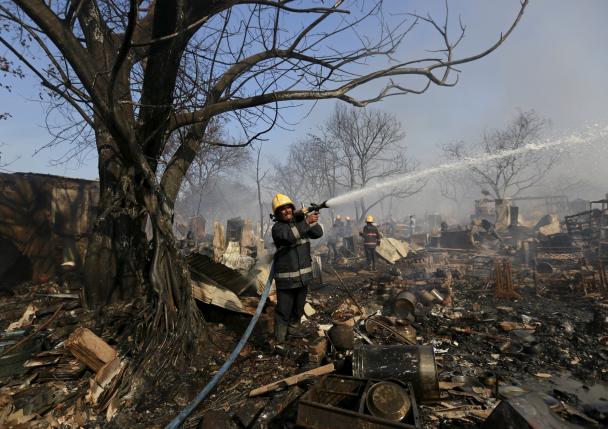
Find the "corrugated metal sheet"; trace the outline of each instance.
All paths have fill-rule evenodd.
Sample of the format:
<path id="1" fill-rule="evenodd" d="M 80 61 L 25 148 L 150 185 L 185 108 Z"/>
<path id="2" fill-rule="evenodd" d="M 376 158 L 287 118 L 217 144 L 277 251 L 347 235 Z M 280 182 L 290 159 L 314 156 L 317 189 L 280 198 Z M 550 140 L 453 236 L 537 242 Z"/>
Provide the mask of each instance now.
<path id="1" fill-rule="evenodd" d="M 201 281 L 211 281 L 230 290 L 238 295 L 242 293 L 252 284 L 255 279 L 247 279 L 236 271 L 212 260 L 209 256 L 194 252 L 187 257 L 188 263 L 193 279 Z"/>
<path id="2" fill-rule="evenodd" d="M 254 313 L 245 308 L 243 304 L 236 294 L 226 288 L 207 283 L 194 280 L 192 283 L 192 293 L 194 298 L 205 303 L 221 307 L 233 311 L 251 315 Z"/>

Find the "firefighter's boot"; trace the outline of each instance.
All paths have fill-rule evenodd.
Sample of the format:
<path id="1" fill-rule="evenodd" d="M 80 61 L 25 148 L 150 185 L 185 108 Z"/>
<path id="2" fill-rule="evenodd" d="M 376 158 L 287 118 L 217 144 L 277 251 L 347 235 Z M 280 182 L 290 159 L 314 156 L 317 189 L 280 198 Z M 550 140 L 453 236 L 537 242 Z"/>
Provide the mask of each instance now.
<path id="1" fill-rule="evenodd" d="M 278 345 L 284 344 L 286 340 L 288 329 L 288 325 L 287 325 L 283 323 L 275 322 L 274 333 L 275 340 Z"/>
<path id="2" fill-rule="evenodd" d="M 302 331 L 301 324 L 298 322 L 290 322 L 288 326 L 288 330 L 287 332 L 290 338 L 302 338 L 306 337 L 306 333 Z"/>

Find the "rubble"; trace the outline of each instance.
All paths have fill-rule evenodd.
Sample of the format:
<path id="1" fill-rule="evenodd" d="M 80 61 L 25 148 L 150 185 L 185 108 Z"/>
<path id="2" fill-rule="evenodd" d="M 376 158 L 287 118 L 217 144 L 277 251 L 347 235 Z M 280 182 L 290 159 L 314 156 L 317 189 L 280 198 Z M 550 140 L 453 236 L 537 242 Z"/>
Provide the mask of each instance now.
<path id="1" fill-rule="evenodd" d="M 355 256 L 317 265 L 322 274 L 308 296 L 302 327 L 306 337 L 291 339 L 283 350 L 274 348 L 272 292 L 252 337 L 218 387 L 183 425 L 189 427 L 221 424 L 254 427 L 367 427 L 441 428 L 448 427 L 501 427 L 507 423 L 535 427 L 530 408 L 557 427 L 599 427 L 606 424 L 608 389 L 608 289 L 604 265 L 597 248 L 579 247 L 569 233 L 555 233 L 553 216 L 535 227 L 502 228 L 499 240 L 482 232 L 470 243 L 468 231 L 444 231 L 451 247 L 413 247 L 389 236 L 376 251 L 385 253 L 376 273 L 363 270 L 362 260 Z M 0 298 L 4 311 L 0 318 L 0 421 L 6 424 L 26 424 L 32 427 L 104 425 L 110 420 L 123 427 L 132 426 L 118 410 L 148 421 L 164 422 L 180 410 L 226 359 L 257 306 L 260 287 L 269 274 L 268 258 L 255 256 L 256 240 L 233 225 L 225 235 L 231 237 L 228 254 L 237 262 L 255 258 L 255 265 L 233 269 L 213 259 L 214 249 L 185 249 L 192 277 L 193 295 L 206 318 L 212 355 L 189 373 L 175 375 L 175 383 L 142 404 L 128 403 L 114 391 L 129 358 L 123 354 L 136 335 L 126 322 L 137 307 L 109 307 L 102 323 L 80 306 L 79 284 L 27 283 Z M 551 233 L 540 229 L 551 224 Z"/>
<path id="2" fill-rule="evenodd" d="M 271 392 L 277 389 L 294 385 L 306 380 L 333 372 L 335 368 L 334 362 L 293 376 L 291 376 L 286 378 L 255 389 L 249 392 L 249 396 L 252 397 Z"/>
<path id="3" fill-rule="evenodd" d="M 96 335 L 87 328 L 80 327 L 65 341 L 64 345 L 79 361 L 83 363 L 94 372 L 98 372 L 103 367 L 107 364 L 116 359 L 117 355 L 117 351 Z"/>

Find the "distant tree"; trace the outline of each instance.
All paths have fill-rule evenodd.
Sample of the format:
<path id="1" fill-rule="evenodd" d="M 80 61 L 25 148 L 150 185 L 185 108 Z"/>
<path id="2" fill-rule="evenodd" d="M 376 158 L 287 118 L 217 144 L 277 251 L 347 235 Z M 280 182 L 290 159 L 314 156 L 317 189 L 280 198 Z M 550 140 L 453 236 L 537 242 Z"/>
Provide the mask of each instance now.
<path id="1" fill-rule="evenodd" d="M 251 150 L 247 147 L 235 147 L 236 145 L 226 133 L 225 125 L 216 119 L 209 124 L 207 131 L 201 139 L 198 150 L 184 178 L 178 198 L 182 201 L 181 207 L 188 207 L 188 215 L 197 217 L 201 212 L 201 207 L 205 196 L 215 185 L 219 177 L 237 173 L 251 161 Z M 178 131 L 172 135 L 163 155 L 163 160 L 166 166 L 179 147 L 185 143 L 183 139 L 193 138 L 187 129 Z"/>
<path id="2" fill-rule="evenodd" d="M 309 135 L 308 137 L 290 145 L 286 160 L 282 162 L 274 162 L 273 181 L 276 189 L 284 189 L 289 196 L 302 203 L 319 202 L 335 195 L 337 183 L 337 174 L 340 167 L 337 158 L 339 149 L 332 142 L 314 135 Z"/>
<path id="3" fill-rule="evenodd" d="M 299 167 L 294 156 L 290 151 L 286 160 L 285 161 L 273 160 L 272 163 L 272 170 L 270 179 L 273 185 L 273 195 L 277 193 L 281 193 L 290 197 L 295 203 L 304 201 L 305 199 L 309 197 L 306 184 L 306 178 L 295 173 L 296 169 Z"/>
<path id="4" fill-rule="evenodd" d="M 415 164 L 408 159 L 403 141 L 404 134 L 401 130 L 401 125 L 395 116 L 381 111 L 336 105 L 334 112 L 326 121 L 319 133 L 310 134 L 307 138 L 291 144 L 286 162 L 275 166 L 275 181 L 279 187 L 295 180 L 293 193 L 307 202 L 321 202 L 336 196 L 338 192 L 344 192 L 359 189 L 413 171 Z M 410 196 L 423 189 L 421 181 L 405 186 L 395 187 L 377 193 L 373 198 L 361 199 L 356 203 L 357 222 L 362 222 L 368 211 L 390 197 L 402 198 Z M 283 171 L 289 171 L 293 179 L 283 177 Z"/>
<path id="5" fill-rule="evenodd" d="M 336 105 L 333 115 L 326 121 L 325 128 L 337 150 L 335 157 L 340 167 L 339 184 L 348 191 L 360 189 L 414 171 L 416 164 L 408 158 L 401 124 L 394 115 L 371 109 L 358 109 L 341 105 Z M 392 187 L 377 193 L 374 197 L 361 199 L 355 203 L 356 221 L 362 223 L 368 212 L 387 198 L 403 198 L 411 196 L 420 191 L 424 185 L 420 180 L 415 182 Z"/>
<path id="6" fill-rule="evenodd" d="M 556 152 L 550 153 L 524 150 L 504 157 L 493 159 L 467 168 L 468 175 L 471 181 L 481 188 L 489 190 L 494 198 L 501 199 L 514 197 L 538 184 L 554 166 L 559 156 Z M 508 151 L 520 149 L 531 143 L 539 141 L 549 122 L 542 118 L 534 111 L 519 112 L 516 116 L 505 128 L 484 133 L 479 144 L 467 145 L 461 142 L 443 145 L 442 150 L 445 158 L 454 161 L 461 161 L 473 156 L 477 156 L 485 154 L 494 155 L 503 151 Z"/>
<path id="7" fill-rule="evenodd" d="M 270 169 L 264 169 L 261 162 L 262 160 L 261 153 L 262 155 L 262 146 L 263 145 L 259 144 L 256 150 L 256 154 L 255 173 L 254 178 L 256 185 L 257 194 L 259 211 L 260 219 L 260 238 L 264 237 L 266 232 L 265 225 L 265 220 L 267 219 L 267 215 L 265 212 L 265 208 L 269 204 L 264 204 L 262 195 L 263 193 L 265 182 L 270 173 Z"/>
<path id="8" fill-rule="evenodd" d="M 470 172 L 465 170 L 455 170 L 451 171 L 439 172 L 435 177 L 435 182 L 437 185 L 441 196 L 445 198 L 451 202 L 456 210 L 462 207 L 464 202 L 474 196 L 474 192 L 479 192 L 475 182 L 471 179 Z M 443 145 L 440 160 L 446 163 L 454 162 L 453 153 L 464 153 L 465 142 L 456 142 L 448 145 Z"/>

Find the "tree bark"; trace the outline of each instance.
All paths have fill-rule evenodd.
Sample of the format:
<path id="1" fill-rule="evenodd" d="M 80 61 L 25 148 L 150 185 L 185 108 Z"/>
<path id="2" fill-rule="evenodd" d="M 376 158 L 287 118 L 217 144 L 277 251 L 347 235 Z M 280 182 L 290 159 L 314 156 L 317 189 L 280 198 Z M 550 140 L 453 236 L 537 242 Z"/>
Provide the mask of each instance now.
<path id="1" fill-rule="evenodd" d="M 130 373 L 125 383 L 133 396 L 137 398 L 148 391 L 150 386 L 165 388 L 164 378 L 168 373 L 167 369 L 184 369 L 201 358 L 206 346 L 206 334 L 204 320 L 192 297 L 190 274 L 184 259 L 178 251 L 172 232 L 172 221 L 171 216 L 163 212 L 157 203 L 156 196 L 142 187 L 141 191 L 146 204 L 153 230 L 152 252 L 147 279 L 147 291 L 146 300 L 147 310 L 141 323 L 141 331 L 138 336 L 142 340 L 137 346 L 136 359 L 130 367 Z"/>
<path id="2" fill-rule="evenodd" d="M 189 272 L 182 256 L 178 251 L 172 231 L 172 212 L 164 209 L 159 196 L 135 173 L 136 169 L 125 166 L 115 152 L 116 146 L 110 135 L 101 128 L 97 133 L 101 177 L 98 216 L 88 247 L 85 265 L 85 301 L 89 307 L 99 312 L 108 304 L 116 302 L 129 302 L 138 297 L 143 298 L 144 307 L 133 320 L 137 339 L 132 354 L 134 358 L 128 368 L 121 390 L 130 390 L 133 396 L 137 397 L 161 385 L 169 367 L 176 369 L 186 368 L 203 353 L 206 339 L 203 318 L 192 298 Z M 145 227 L 149 219 L 153 233 L 151 245 L 146 236 Z"/>
<path id="3" fill-rule="evenodd" d="M 96 220 L 88 244 L 84 269 L 85 285 L 84 289 L 85 303 L 89 308 L 98 310 L 107 304 L 131 299 L 142 294 L 145 275 L 147 241 L 145 234 L 145 225 L 146 219 L 137 203 L 135 188 L 133 169 L 125 166 L 121 161 L 121 157 L 116 156 L 117 148 L 110 135 L 103 127 L 99 126 L 96 136 L 99 151 L 100 191 Z"/>

